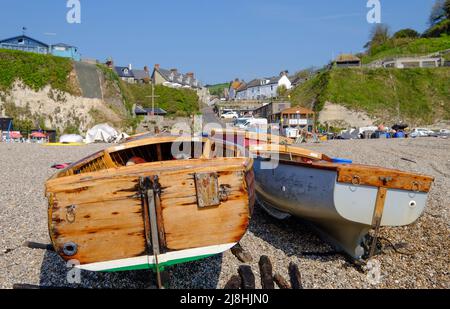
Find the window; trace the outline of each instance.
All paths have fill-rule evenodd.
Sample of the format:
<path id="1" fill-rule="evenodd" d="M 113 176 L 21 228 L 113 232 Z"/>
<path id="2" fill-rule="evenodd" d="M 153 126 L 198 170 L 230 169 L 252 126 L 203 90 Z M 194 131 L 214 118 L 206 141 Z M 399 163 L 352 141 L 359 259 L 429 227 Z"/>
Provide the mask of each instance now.
<path id="1" fill-rule="evenodd" d="M 25 44 L 25 42 L 23 38 L 19 39 L 18 40 L 18 44 L 23 45 Z"/>

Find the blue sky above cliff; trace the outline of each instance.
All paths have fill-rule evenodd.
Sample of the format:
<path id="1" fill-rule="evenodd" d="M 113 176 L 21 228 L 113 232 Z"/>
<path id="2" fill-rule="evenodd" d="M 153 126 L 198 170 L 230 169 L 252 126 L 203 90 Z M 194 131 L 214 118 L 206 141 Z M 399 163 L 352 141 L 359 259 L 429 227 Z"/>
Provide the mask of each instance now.
<path id="1" fill-rule="evenodd" d="M 27 35 L 48 43 L 62 42 L 78 46 L 84 57 L 104 60 L 111 55 L 118 66 L 132 63 L 134 67 L 153 66 L 156 62 L 167 68 L 175 67 L 183 71 L 194 71 L 199 79 L 206 83 L 228 81 L 238 77 L 248 80 L 260 76 L 273 76 L 286 69 L 293 72 L 306 67 L 324 65 L 334 56 L 342 52 L 359 52 L 368 40 L 370 29 L 374 26 L 367 22 L 366 17 L 368 10 L 366 0 L 320 0 L 316 1 L 282 0 L 275 1 L 261 0 L 190 0 L 174 0 L 170 1 L 154 0 L 109 1 L 105 0 L 81 1 L 81 24 L 68 24 L 66 18 L 68 10 L 66 0 L 41 0 L 37 1 L 15 0 L 0 0 L 0 39 L 20 34 L 23 26 L 27 27 Z M 422 31 L 426 28 L 428 15 L 435 0 L 381 0 L 382 10 L 382 22 L 388 24 L 393 32 L 407 27 Z"/>

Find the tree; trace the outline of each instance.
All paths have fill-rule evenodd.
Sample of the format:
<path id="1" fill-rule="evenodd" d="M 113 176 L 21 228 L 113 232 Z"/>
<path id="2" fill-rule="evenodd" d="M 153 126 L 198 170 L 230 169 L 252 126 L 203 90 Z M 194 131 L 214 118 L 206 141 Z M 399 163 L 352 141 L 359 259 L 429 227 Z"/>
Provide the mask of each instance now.
<path id="1" fill-rule="evenodd" d="M 444 9 L 446 16 L 447 19 L 450 19 L 450 0 L 446 0 L 444 5 Z"/>
<path id="2" fill-rule="evenodd" d="M 418 38 L 420 35 L 417 31 L 413 29 L 407 28 L 408 29 L 403 29 L 396 32 L 393 36 L 393 38 L 397 39 L 402 38 Z"/>
<path id="3" fill-rule="evenodd" d="M 447 17 L 445 7 L 446 9 L 446 6 L 450 5 L 450 1 L 442 0 L 436 0 L 436 1 L 432 8 L 429 18 L 429 26 L 433 26 L 437 24 Z"/>
<path id="4" fill-rule="evenodd" d="M 286 97 L 288 89 L 287 88 L 285 85 L 280 85 L 277 89 L 277 93 L 278 97 L 281 97 L 282 98 Z"/>
<path id="5" fill-rule="evenodd" d="M 367 47 L 370 51 L 371 50 L 375 47 L 382 45 L 387 42 L 390 38 L 390 31 L 388 26 L 384 24 L 377 24 L 372 30 L 370 36 L 370 40 L 365 46 L 366 49 Z"/>

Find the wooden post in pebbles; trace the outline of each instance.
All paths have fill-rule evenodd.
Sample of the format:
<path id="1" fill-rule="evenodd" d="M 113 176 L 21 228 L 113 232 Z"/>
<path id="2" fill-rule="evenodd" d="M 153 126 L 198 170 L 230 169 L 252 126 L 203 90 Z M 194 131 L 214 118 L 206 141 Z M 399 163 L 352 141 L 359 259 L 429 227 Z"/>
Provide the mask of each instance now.
<path id="1" fill-rule="evenodd" d="M 273 279 L 277 285 L 280 289 L 290 289 L 290 285 L 289 284 L 279 273 L 275 274 Z"/>
<path id="2" fill-rule="evenodd" d="M 275 288 L 273 278 L 273 269 L 272 264 L 270 260 L 267 256 L 261 256 L 259 263 L 261 278 L 262 289 L 273 289 Z"/>
<path id="3" fill-rule="evenodd" d="M 246 251 L 242 248 L 240 244 L 238 242 L 238 244 L 234 246 L 231 250 L 231 251 L 238 259 L 240 261 L 243 263 L 251 263 L 253 260 L 252 256 Z"/>
<path id="4" fill-rule="evenodd" d="M 240 265 L 238 271 L 242 281 L 242 289 L 253 290 L 251 289 L 256 289 L 255 278 L 255 277 L 252 270 L 250 266 L 246 265 Z"/>
<path id="5" fill-rule="evenodd" d="M 297 264 L 291 262 L 289 266 L 289 272 L 292 289 L 303 289 L 301 275 Z"/>
<path id="6" fill-rule="evenodd" d="M 240 289 L 240 288 L 242 284 L 240 276 L 235 275 L 233 276 L 232 276 L 230 280 L 226 284 L 224 289 L 229 290 L 236 290 Z"/>

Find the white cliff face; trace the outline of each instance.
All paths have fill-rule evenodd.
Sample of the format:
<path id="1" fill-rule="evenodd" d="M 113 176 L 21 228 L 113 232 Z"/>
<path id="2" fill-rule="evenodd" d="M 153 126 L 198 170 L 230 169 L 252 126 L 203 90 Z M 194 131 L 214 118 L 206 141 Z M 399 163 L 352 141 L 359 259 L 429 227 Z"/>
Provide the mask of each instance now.
<path id="1" fill-rule="evenodd" d="M 39 91 L 35 91 L 24 85 L 21 81 L 16 81 L 10 91 L 4 93 L 0 92 L 0 114 L 21 119 L 43 119 L 46 129 L 55 129 L 62 132 L 69 125 L 73 125 L 78 127 L 80 132 L 85 132 L 92 126 L 96 124 L 93 115 L 104 117 L 113 122 L 120 122 L 119 116 L 106 106 L 102 100 L 98 99 L 91 99 L 74 96 L 70 94 L 52 89 L 49 85 Z M 8 109 L 10 110 L 14 108 L 14 115 L 8 115 Z"/>

